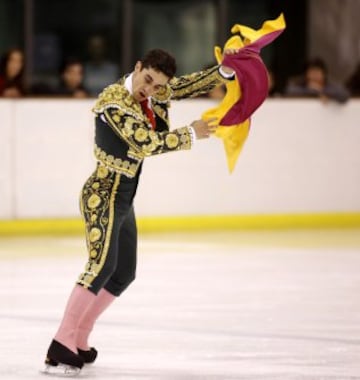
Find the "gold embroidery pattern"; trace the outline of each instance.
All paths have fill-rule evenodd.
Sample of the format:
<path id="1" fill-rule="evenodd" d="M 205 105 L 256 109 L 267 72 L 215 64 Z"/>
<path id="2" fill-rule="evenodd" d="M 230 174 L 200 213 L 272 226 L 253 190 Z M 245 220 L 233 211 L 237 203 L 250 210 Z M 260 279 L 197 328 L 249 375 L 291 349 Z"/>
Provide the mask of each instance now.
<path id="1" fill-rule="evenodd" d="M 166 145 L 171 149 L 172 149 L 178 145 L 179 143 L 179 138 L 176 134 L 170 133 L 166 136 L 165 141 Z"/>
<path id="2" fill-rule="evenodd" d="M 190 97 L 195 97 L 204 93 L 208 92 L 216 86 L 222 83 L 224 83 L 227 81 L 219 74 L 218 66 L 211 67 L 212 68 L 177 78 L 173 78 L 170 82 L 171 90 L 172 88 L 173 93 L 171 97 L 173 99 L 180 99 Z"/>
<path id="3" fill-rule="evenodd" d="M 141 122 L 148 124 L 150 123 L 148 119 L 144 114 L 142 110 L 140 105 L 128 91 L 123 85 L 117 83 L 106 87 L 100 94 L 93 108 L 93 112 L 97 114 L 101 114 L 107 109 L 111 108 L 115 108 L 117 113 L 113 114 L 115 123 L 118 123 L 123 115 L 129 115 L 133 118 Z"/>
<path id="4" fill-rule="evenodd" d="M 124 139 L 131 149 L 131 151 L 144 156 L 148 156 L 173 151 L 191 148 L 191 141 L 189 131 L 187 127 L 179 128 L 172 131 L 156 132 L 155 131 L 146 129 L 143 124 L 138 122 L 135 118 L 127 115 L 123 115 L 120 121 L 116 122 L 113 117 L 114 115 L 118 115 L 117 110 L 105 110 L 104 114 L 108 122 L 114 131 L 116 131 L 118 135 Z M 169 134 L 171 137 L 167 137 Z M 175 138 L 176 135 L 177 141 Z"/>
<path id="5" fill-rule="evenodd" d="M 152 105 L 153 110 L 155 114 L 161 118 L 163 120 L 164 120 L 167 125 L 169 125 L 169 121 L 168 112 L 163 108 L 159 105 L 153 102 Z M 167 106 L 168 109 L 170 106 L 169 102 L 166 106 Z"/>
<path id="6" fill-rule="evenodd" d="M 84 186 L 81 196 L 82 213 L 85 220 L 86 232 L 86 239 L 89 255 L 89 259 L 86 265 L 85 270 L 79 277 L 77 282 L 86 288 L 91 287 L 92 283 L 101 270 L 107 257 L 113 225 L 114 217 L 114 205 L 116 192 L 120 183 L 120 173 L 109 172 L 106 168 L 99 166 L 93 175 L 88 180 Z"/>
<path id="7" fill-rule="evenodd" d="M 156 93 L 153 97 L 159 103 L 166 103 L 170 100 L 172 93 L 171 87 L 168 85 L 166 85 Z"/>
<path id="8" fill-rule="evenodd" d="M 179 144 L 180 144 L 182 148 L 180 149 L 191 149 L 191 144 L 192 146 L 191 139 L 188 127 L 181 127 L 183 128 L 178 128 L 177 130 L 179 134 Z"/>
<path id="9" fill-rule="evenodd" d="M 108 170 L 114 171 L 118 173 L 126 175 L 128 177 L 133 178 L 136 174 L 140 165 L 140 164 L 144 157 L 130 150 L 128 152 L 128 157 L 135 161 L 123 160 L 119 158 L 116 158 L 112 155 L 107 155 L 107 153 L 97 146 L 95 144 L 94 153 L 96 159 L 104 166 L 99 166 L 98 171 L 98 175 L 101 179 L 103 175 L 107 174 Z"/>
<path id="10" fill-rule="evenodd" d="M 134 136 L 135 140 L 139 142 L 143 142 L 148 138 L 149 132 L 149 131 L 144 128 L 141 128 L 137 129 Z"/>

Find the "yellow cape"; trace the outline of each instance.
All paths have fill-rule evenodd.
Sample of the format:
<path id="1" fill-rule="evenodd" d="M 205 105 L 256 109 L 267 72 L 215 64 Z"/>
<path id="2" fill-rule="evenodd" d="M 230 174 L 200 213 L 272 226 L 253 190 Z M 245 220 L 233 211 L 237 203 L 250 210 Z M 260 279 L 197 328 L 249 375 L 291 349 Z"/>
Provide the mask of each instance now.
<path id="1" fill-rule="evenodd" d="M 223 140 L 229 172 L 231 173 L 235 167 L 238 158 L 244 143 L 248 136 L 250 125 L 250 118 L 239 124 L 231 126 L 223 126 L 219 125 L 214 135 Z M 282 13 L 277 19 L 265 21 L 259 30 L 255 30 L 243 25 L 237 24 L 232 27 L 231 34 L 239 33 L 243 36 L 238 35 L 230 37 L 224 45 L 224 49 L 239 49 L 254 42 L 260 38 L 272 32 L 285 29 L 286 24 Z M 204 120 L 215 117 L 220 121 L 232 107 L 242 97 L 241 89 L 241 85 L 236 78 L 226 83 L 227 92 L 224 98 L 217 107 L 210 109 L 203 113 L 202 118 Z M 220 47 L 216 46 L 214 51 L 217 62 L 220 64 L 224 58 Z"/>

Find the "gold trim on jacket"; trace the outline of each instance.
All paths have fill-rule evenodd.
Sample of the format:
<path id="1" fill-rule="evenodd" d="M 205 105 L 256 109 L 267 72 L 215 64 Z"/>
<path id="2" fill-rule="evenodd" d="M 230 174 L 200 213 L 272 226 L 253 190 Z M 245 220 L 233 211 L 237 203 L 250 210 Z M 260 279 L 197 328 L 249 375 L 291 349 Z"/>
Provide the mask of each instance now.
<path id="1" fill-rule="evenodd" d="M 140 105 L 123 85 L 124 79 L 105 88 L 96 101 L 93 111 L 98 115 L 102 115 L 115 134 L 127 144 L 128 148 L 126 154 L 119 152 L 119 158 L 114 153 L 110 155 L 103 146 L 95 146 L 95 156 L 101 164 L 112 170 L 122 173 L 130 177 L 134 177 L 143 159 L 148 156 L 174 151 L 191 149 L 192 142 L 189 128 L 185 126 L 171 131 L 167 130 L 159 132 L 152 130 L 149 119 L 144 114 Z M 168 110 L 170 103 L 170 99 L 180 99 L 190 97 L 195 97 L 210 90 L 217 85 L 227 81 L 219 74 L 218 65 L 210 69 L 172 79 L 162 92 L 159 92 L 152 97 L 152 107 L 157 117 L 161 118 L 169 130 Z"/>
<path id="2" fill-rule="evenodd" d="M 190 74 L 172 78 L 167 86 L 154 95 L 155 101 L 161 103 L 167 102 L 171 99 L 177 100 L 191 97 L 195 97 L 208 92 L 218 85 L 227 82 L 227 79 L 222 76 L 219 71 L 219 66 L 214 66 L 208 69 Z"/>
<path id="3" fill-rule="evenodd" d="M 105 109 L 104 114 L 107 121 L 116 134 L 124 140 L 132 150 L 134 152 L 144 156 L 144 157 L 173 151 L 189 149 L 191 148 L 191 139 L 188 127 L 184 127 L 178 128 L 172 131 L 157 132 L 150 129 L 135 116 L 124 114 L 121 109 Z"/>
<path id="4" fill-rule="evenodd" d="M 94 155 L 98 162 L 111 171 L 114 171 L 118 173 L 123 174 L 132 179 L 136 174 L 144 157 L 143 155 L 139 155 L 129 149 L 127 153 L 129 160 L 114 157 L 113 155 L 109 155 L 103 150 L 95 144 L 94 151 Z"/>

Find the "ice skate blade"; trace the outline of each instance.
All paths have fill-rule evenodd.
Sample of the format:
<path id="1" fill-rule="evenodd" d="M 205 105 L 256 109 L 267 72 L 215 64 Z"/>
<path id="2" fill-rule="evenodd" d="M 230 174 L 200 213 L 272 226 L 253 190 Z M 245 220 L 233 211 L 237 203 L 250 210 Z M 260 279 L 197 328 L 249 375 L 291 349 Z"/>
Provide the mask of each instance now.
<path id="1" fill-rule="evenodd" d="M 80 368 L 64 364 L 59 363 L 57 366 L 46 364 L 44 370 L 40 371 L 42 374 L 59 377 L 77 377 L 80 373 L 81 369 Z"/>

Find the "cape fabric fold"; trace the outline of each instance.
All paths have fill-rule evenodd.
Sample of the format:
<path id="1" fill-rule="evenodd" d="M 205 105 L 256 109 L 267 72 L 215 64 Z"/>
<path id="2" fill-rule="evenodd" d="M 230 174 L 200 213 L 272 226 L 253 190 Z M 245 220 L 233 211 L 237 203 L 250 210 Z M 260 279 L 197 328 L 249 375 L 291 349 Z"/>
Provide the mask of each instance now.
<path id="1" fill-rule="evenodd" d="M 236 75 L 235 79 L 226 83 L 227 92 L 223 100 L 217 107 L 208 110 L 201 116 L 205 120 L 212 117 L 216 117 L 219 121 L 219 126 L 216 131 L 215 135 L 223 140 L 229 171 L 232 172 L 236 164 L 239 155 L 249 132 L 250 124 L 250 117 L 264 101 L 268 94 L 268 75 L 266 67 L 260 56 L 260 52 L 262 48 L 270 43 L 280 35 L 285 28 L 285 21 L 282 13 L 277 19 L 266 21 L 259 30 L 254 30 L 246 26 L 235 24 L 231 30 L 233 34 L 238 33 L 242 34 L 230 37 L 224 46 L 224 49 L 240 49 L 237 54 L 222 56 L 221 47 L 215 47 L 215 56 L 218 62 L 233 69 Z"/>

